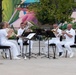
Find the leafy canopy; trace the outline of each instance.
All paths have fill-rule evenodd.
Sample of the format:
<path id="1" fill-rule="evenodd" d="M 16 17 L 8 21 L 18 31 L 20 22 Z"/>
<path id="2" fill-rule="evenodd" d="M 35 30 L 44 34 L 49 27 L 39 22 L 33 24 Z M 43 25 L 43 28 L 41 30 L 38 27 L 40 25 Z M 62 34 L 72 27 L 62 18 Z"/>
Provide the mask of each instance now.
<path id="1" fill-rule="evenodd" d="M 40 0 L 40 2 L 39 3 L 31 4 L 30 7 L 32 9 L 36 12 L 36 15 L 39 21 L 43 24 L 48 24 L 52 23 L 50 24 L 57 22 L 58 23 L 66 21 L 68 21 L 68 22 L 72 20 L 72 18 L 70 17 L 72 13 L 72 11 L 76 6 L 76 2 L 75 4 L 74 0 Z"/>

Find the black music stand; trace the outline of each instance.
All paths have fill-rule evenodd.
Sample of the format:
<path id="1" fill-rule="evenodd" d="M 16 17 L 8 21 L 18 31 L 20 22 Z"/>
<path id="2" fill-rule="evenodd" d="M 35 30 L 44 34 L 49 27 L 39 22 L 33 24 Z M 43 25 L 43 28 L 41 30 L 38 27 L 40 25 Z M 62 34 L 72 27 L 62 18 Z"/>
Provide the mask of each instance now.
<path id="1" fill-rule="evenodd" d="M 24 31 L 22 35 L 23 39 L 27 41 L 29 40 L 29 57 L 28 55 L 29 59 L 32 57 L 37 58 L 35 57 L 30 54 L 34 54 L 35 53 L 31 53 L 31 39 L 34 37 L 35 33 L 33 32 L 26 32 Z M 24 55 L 23 56 L 24 58 Z"/>
<path id="2" fill-rule="evenodd" d="M 27 42 L 28 38 L 26 41 L 26 37 L 31 33 L 29 32 L 27 32 L 24 30 L 21 36 L 23 40 L 23 45 L 25 45 L 26 47 L 26 51 L 27 53 L 27 45 L 29 45 Z M 22 57 L 24 58 L 26 54 L 23 53 L 24 49 L 22 51 Z"/>
<path id="3" fill-rule="evenodd" d="M 36 37 L 39 41 L 39 52 L 36 54 L 40 56 L 41 55 L 46 55 L 42 53 L 41 54 L 40 47 L 40 42 L 42 39 L 42 37 L 41 36 L 45 34 L 43 29 L 35 29 L 36 35 Z"/>
<path id="4" fill-rule="evenodd" d="M 21 36 L 24 37 L 28 36 L 30 33 L 33 33 L 31 32 L 27 32 L 24 30 Z"/>
<path id="5" fill-rule="evenodd" d="M 52 46 L 54 55 L 53 57 L 55 60 L 56 56 L 55 58 L 56 48 L 56 46 L 54 50 L 54 48 L 55 44 L 54 43 L 50 44 L 49 43 L 49 38 L 52 37 L 56 37 L 54 33 L 50 30 L 47 30 L 45 36 L 47 37 L 48 41 L 48 55 L 43 56 L 48 58 L 52 57 L 49 55 L 49 46 Z"/>

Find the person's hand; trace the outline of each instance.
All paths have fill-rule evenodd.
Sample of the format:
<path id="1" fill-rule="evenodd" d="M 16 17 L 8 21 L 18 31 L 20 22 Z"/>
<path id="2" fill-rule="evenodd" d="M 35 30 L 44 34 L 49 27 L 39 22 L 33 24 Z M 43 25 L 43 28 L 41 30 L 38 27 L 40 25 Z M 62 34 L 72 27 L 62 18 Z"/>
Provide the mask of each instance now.
<path id="1" fill-rule="evenodd" d="M 8 33 L 12 33 L 13 31 L 13 29 L 9 29 Z"/>
<path id="2" fill-rule="evenodd" d="M 62 31 L 63 36 L 65 33 L 66 35 L 66 31 Z"/>

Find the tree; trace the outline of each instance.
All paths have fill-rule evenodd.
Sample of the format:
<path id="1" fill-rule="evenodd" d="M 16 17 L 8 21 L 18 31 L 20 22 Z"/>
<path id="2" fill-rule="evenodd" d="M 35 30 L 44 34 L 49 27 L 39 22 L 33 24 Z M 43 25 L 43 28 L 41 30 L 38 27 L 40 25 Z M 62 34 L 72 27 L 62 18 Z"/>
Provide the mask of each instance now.
<path id="1" fill-rule="evenodd" d="M 57 23 L 66 21 L 70 21 L 73 19 L 70 17 L 72 12 L 73 8 L 76 8 L 76 2 L 75 4 L 74 0 L 40 0 L 40 3 L 31 4 L 30 7 L 32 9 L 36 12 L 36 15 L 39 21 L 43 24 L 48 24 L 46 23 L 50 24 L 51 22 L 51 24 L 57 22 Z"/>

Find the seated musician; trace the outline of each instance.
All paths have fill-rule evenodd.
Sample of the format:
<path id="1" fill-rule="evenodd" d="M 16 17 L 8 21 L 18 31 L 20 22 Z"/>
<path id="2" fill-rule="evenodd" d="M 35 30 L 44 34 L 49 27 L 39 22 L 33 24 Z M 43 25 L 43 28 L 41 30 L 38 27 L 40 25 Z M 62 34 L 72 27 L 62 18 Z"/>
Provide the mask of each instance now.
<path id="1" fill-rule="evenodd" d="M 14 29 L 12 28 L 11 27 L 8 22 L 5 22 L 6 25 L 6 30 L 7 32 L 12 31 L 11 35 L 9 36 L 9 38 L 8 38 L 10 42 L 14 43 L 16 46 L 17 47 L 19 53 L 20 53 L 20 48 L 19 45 L 18 45 L 17 40 L 15 39 L 14 38 L 17 38 L 16 36 L 18 35 L 14 32 Z M 13 37 L 15 37 L 13 38 Z"/>
<path id="2" fill-rule="evenodd" d="M 55 43 L 53 44 L 56 44 L 59 40 L 60 42 L 60 40 L 61 28 L 60 30 L 58 24 L 53 24 L 53 29 L 51 30 L 54 34 L 56 37 L 51 37 L 53 38 L 49 40 L 49 44 Z M 48 50 L 48 41 L 46 41 L 45 44 L 45 50 L 46 48 L 45 52 L 49 51 Z M 61 52 L 62 52 L 62 50 L 58 51 Z"/>
<path id="3" fill-rule="evenodd" d="M 15 43 L 12 42 L 8 39 L 11 35 L 13 31 L 14 30 L 9 29 L 8 33 L 6 29 L 7 27 L 7 25 L 10 25 L 6 22 L 1 22 L 0 25 L 0 32 L 1 44 L 2 45 L 10 46 L 11 47 L 11 51 L 12 53 L 13 59 L 21 59 L 18 57 L 19 53 L 18 49 Z M 6 52 L 9 57 L 8 51 L 7 49 Z"/>
<path id="4" fill-rule="evenodd" d="M 62 34 L 64 38 L 65 36 L 65 40 L 60 41 L 62 42 L 57 42 L 57 45 L 56 43 L 58 50 L 62 50 L 62 52 L 60 52 L 60 56 L 63 56 L 63 51 L 64 51 L 62 47 L 63 44 L 68 52 L 68 54 L 70 58 L 73 57 L 74 53 L 70 47 L 70 45 L 73 45 L 74 43 L 75 31 L 72 27 L 72 24 L 68 24 L 67 26 L 67 30 L 66 31 L 62 31 Z"/>
<path id="5" fill-rule="evenodd" d="M 22 55 L 23 46 L 23 42 L 22 37 L 21 37 L 23 32 L 25 28 L 24 29 L 24 24 L 22 22 L 20 25 L 20 28 L 18 29 L 17 36 L 19 39 L 18 38 L 18 42 L 20 45 L 20 52 Z"/>
<path id="6" fill-rule="evenodd" d="M 22 23 L 20 24 L 20 28 L 18 29 L 18 32 L 17 32 L 17 37 L 19 37 L 18 42 L 20 44 L 20 47 L 21 47 L 21 54 L 22 54 L 22 51 L 23 51 L 23 53 L 25 53 L 25 51 L 23 51 L 23 44 L 24 42 L 29 43 L 29 41 L 26 41 L 27 40 L 23 41 L 23 37 L 27 37 L 22 35 L 25 32 L 26 35 L 26 32 L 31 32 L 31 30 L 27 27 L 27 23 L 26 24 Z M 32 49 L 33 42 L 31 41 L 31 49 Z M 26 59 L 26 55 L 24 59 Z M 29 47 L 28 47 L 29 48 Z M 28 50 L 29 50 L 29 49 Z"/>

